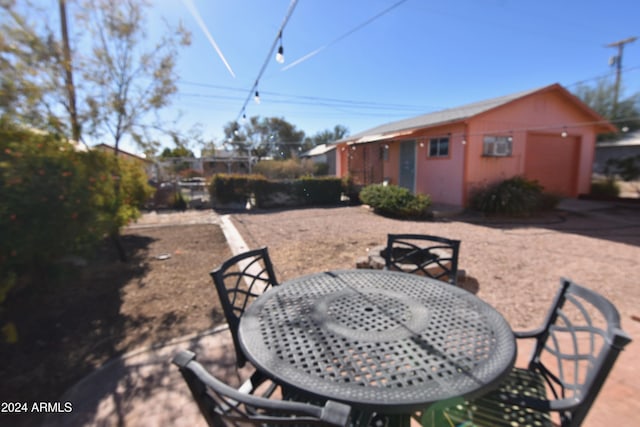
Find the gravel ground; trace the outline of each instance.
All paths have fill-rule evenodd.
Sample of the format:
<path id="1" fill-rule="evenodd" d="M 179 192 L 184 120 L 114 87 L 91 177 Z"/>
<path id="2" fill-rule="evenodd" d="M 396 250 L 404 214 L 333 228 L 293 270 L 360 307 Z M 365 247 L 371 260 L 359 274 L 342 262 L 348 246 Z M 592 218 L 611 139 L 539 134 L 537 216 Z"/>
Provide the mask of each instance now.
<path id="1" fill-rule="evenodd" d="M 634 209 L 612 208 L 584 216 L 558 211 L 543 217 L 521 220 L 489 220 L 475 216 L 461 216 L 454 219 L 432 222 L 401 221 L 378 216 L 364 207 L 348 207 L 259 212 L 235 214 L 231 217 L 250 248 L 268 245 L 280 281 L 304 274 L 331 269 L 354 268 L 356 259 L 367 255 L 368 249 L 385 243 L 387 233 L 418 233 L 438 235 L 462 240 L 458 265 L 468 274 L 464 285 L 499 310 L 515 329 L 529 328 L 540 323 L 557 289 L 560 277 L 567 277 L 580 284 L 598 291 L 611 300 L 621 312 L 623 325 L 633 322 L 632 316 L 640 316 L 640 292 L 637 281 L 640 276 L 640 209 L 637 205 Z"/>

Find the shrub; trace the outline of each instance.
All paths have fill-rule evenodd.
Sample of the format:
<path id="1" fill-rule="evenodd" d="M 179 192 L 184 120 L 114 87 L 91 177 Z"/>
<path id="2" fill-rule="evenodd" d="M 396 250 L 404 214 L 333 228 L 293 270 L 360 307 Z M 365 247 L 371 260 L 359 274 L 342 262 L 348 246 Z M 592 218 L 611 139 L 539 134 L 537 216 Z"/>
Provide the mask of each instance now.
<path id="1" fill-rule="evenodd" d="M 310 160 L 290 159 L 285 160 L 262 160 L 253 167 L 253 172 L 272 180 L 288 180 L 295 179 L 313 174 L 315 170 L 315 165 Z"/>
<path id="2" fill-rule="evenodd" d="M 187 209 L 188 205 L 188 204 L 184 197 L 180 191 L 176 191 L 173 196 L 173 199 L 171 204 L 171 208 L 177 210 L 181 211 L 185 211 Z"/>
<path id="3" fill-rule="evenodd" d="M 342 189 L 342 181 L 338 178 L 302 178 L 297 180 L 283 181 L 268 180 L 262 176 L 240 175 L 225 175 L 219 174 L 214 177 L 210 186 L 210 193 L 213 200 L 219 204 L 239 203 L 243 206 L 250 197 L 255 197 L 256 206 L 262 208 L 268 208 L 288 206 L 320 205 L 339 203 Z"/>
<path id="4" fill-rule="evenodd" d="M 364 187 L 360 192 L 359 197 L 362 202 L 372 207 L 374 211 L 382 215 L 400 218 L 423 218 L 427 216 L 427 209 L 431 203 L 429 195 L 414 195 L 408 189 L 393 185 L 374 184 Z"/>
<path id="5" fill-rule="evenodd" d="M 220 174 L 216 174 L 213 178 L 210 185 L 209 190 L 212 201 L 216 204 L 228 204 L 239 203 L 244 204 L 254 191 L 258 182 L 266 181 L 266 178 L 261 175 Z"/>
<path id="6" fill-rule="evenodd" d="M 604 197 L 618 197 L 620 194 L 620 187 L 618 183 L 613 179 L 604 179 L 606 180 L 596 181 L 592 182 L 590 194 L 593 196 Z"/>
<path id="7" fill-rule="evenodd" d="M 557 203 L 559 199 L 552 195 L 543 192 L 543 187 L 536 181 L 528 180 L 523 177 L 518 176 L 499 182 L 495 183 L 483 188 L 477 189 L 472 192 L 470 203 L 472 208 L 489 215 L 497 215 L 526 216 L 538 211 L 554 207 Z"/>
<path id="8" fill-rule="evenodd" d="M 121 227 L 139 215 L 139 209 L 149 198 L 152 190 L 141 166 L 133 162 L 115 158 L 112 154 L 97 151 L 81 152 L 74 151 L 69 143 L 54 136 L 15 129 L 3 123 L 0 127 L 0 233 L 0 278 L 4 284 L 7 277 L 17 277 L 26 273 L 42 273 L 58 259 L 68 254 L 84 254 L 107 235 L 116 232 Z"/>
<path id="9" fill-rule="evenodd" d="M 319 205 L 336 204 L 340 201 L 340 197 L 342 192 L 342 180 L 339 178 L 311 178 L 307 177 L 294 181 L 295 192 L 298 199 L 305 205 Z"/>
<path id="10" fill-rule="evenodd" d="M 343 178 L 342 183 L 344 195 L 349 198 L 349 204 L 356 205 L 361 203 L 360 196 L 360 192 L 363 187 L 355 184 L 353 178 L 350 176 L 346 176 L 348 177 Z"/>
<path id="11" fill-rule="evenodd" d="M 325 176 L 329 175 L 329 164 L 325 162 L 319 162 L 313 164 L 313 174 L 316 176 Z"/>

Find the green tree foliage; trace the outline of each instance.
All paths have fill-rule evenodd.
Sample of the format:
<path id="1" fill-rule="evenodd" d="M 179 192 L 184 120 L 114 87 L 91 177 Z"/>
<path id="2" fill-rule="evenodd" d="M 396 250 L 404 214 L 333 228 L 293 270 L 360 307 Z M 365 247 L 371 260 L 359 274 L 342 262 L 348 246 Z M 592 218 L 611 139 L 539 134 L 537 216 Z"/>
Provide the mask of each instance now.
<path id="1" fill-rule="evenodd" d="M 139 215 L 139 208 L 151 197 L 152 190 L 147 184 L 146 175 L 139 164 L 98 151 L 77 152 L 63 139 L 49 134 L 20 130 L 3 123 L 0 129 L 0 198 L 4 201 L 0 206 L 0 274 L 3 283 L 8 283 L 10 277 L 45 269 L 62 256 L 86 253 L 107 234 L 111 234 Z"/>
<path id="2" fill-rule="evenodd" d="M 60 48 L 53 31 L 45 19 L 41 19 L 45 12 L 32 7 L 29 16 L 20 13 L 16 1 L 1 1 L 0 6 L 0 114 L 3 120 L 18 123 L 26 123 L 40 129 L 54 130 L 62 133 L 66 130 L 65 121 L 61 119 L 54 105 L 66 106 L 60 96 L 60 88 L 64 87 L 60 65 Z"/>
<path id="3" fill-rule="evenodd" d="M 70 26 L 76 30 L 71 37 L 72 54 L 71 59 L 78 101 L 78 117 L 84 137 L 90 136 L 118 147 L 123 138 L 127 136 L 147 150 L 155 141 L 152 134 L 159 130 L 167 131 L 167 121 L 161 122 L 154 113 L 167 106 L 177 90 L 175 65 L 179 47 L 190 44 L 189 33 L 181 28 L 167 27 L 163 37 L 153 44 L 148 41 L 146 17 L 150 3 L 143 0 L 86 0 L 70 3 L 70 16 L 74 17 Z M 0 113 L 5 119 L 40 129 L 53 130 L 70 138 L 68 90 L 65 85 L 65 62 L 58 30 L 58 11 L 38 9 L 29 2 L 3 1 L 0 5 L 4 17 L 0 21 L 0 65 L 2 92 L 0 96 Z M 104 141 L 107 136 L 112 141 Z"/>
<path id="4" fill-rule="evenodd" d="M 632 131 L 640 129 L 640 92 L 619 100 L 616 106 L 615 93 L 615 84 L 605 79 L 599 79 L 595 86 L 579 85 L 575 92 L 578 97 L 590 107 L 604 117 L 609 120 L 621 130 Z M 598 138 L 602 140 L 614 139 L 616 135 L 603 135 Z"/>
<path id="5" fill-rule="evenodd" d="M 326 144 L 345 138 L 349 133 L 348 128 L 342 125 L 335 125 L 332 131 L 328 129 L 318 132 L 314 136 L 305 138 L 303 149 L 305 151 L 322 144 Z"/>
<path id="6" fill-rule="evenodd" d="M 304 137 L 304 131 L 296 129 L 295 125 L 288 122 L 283 118 L 274 117 L 266 118 L 255 116 L 248 119 L 245 123 L 229 122 L 224 128 L 225 138 L 236 151 L 243 154 L 250 154 L 259 158 L 270 156 L 281 159 L 287 159 L 296 156 L 301 150 Z"/>
<path id="7" fill-rule="evenodd" d="M 168 148 L 168 147 L 164 149 L 160 155 L 160 158 L 178 158 L 183 157 L 194 158 L 195 156 L 193 152 L 187 148 L 183 146 L 179 147 L 176 147 L 172 149 Z"/>
<path id="8" fill-rule="evenodd" d="M 172 96 L 177 92 L 175 67 L 179 46 L 190 45 L 190 34 L 182 28 L 168 28 L 163 37 L 150 48 L 145 50 L 141 43 L 147 40 L 146 25 L 147 8 L 149 4 L 137 1 L 86 0 L 81 11 L 81 21 L 92 40 L 91 55 L 84 60 L 82 76 L 90 89 L 84 93 L 84 100 L 89 108 L 88 115 L 92 136 L 110 135 L 116 150 L 124 135 L 129 135 L 143 147 L 149 139 L 144 136 L 151 129 L 164 127 L 161 122 L 148 123 L 150 113 L 157 111 L 168 105 Z"/>

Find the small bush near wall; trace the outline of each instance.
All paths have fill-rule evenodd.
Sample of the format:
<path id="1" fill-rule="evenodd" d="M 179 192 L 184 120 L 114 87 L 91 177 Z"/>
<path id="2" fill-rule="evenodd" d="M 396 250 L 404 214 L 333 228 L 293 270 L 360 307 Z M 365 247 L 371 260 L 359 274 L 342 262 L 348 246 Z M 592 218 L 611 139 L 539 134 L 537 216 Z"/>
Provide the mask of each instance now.
<path id="1" fill-rule="evenodd" d="M 543 187 L 536 181 L 531 181 L 519 176 L 512 178 L 477 189 L 472 192 L 470 203 L 472 208 L 488 215 L 497 215 L 526 216 L 542 210 L 554 208 L 560 198 L 543 191 Z"/>
<path id="2" fill-rule="evenodd" d="M 342 181 L 338 178 L 304 178 L 288 181 L 272 181 L 260 176 L 234 175 L 215 175 L 210 186 L 210 193 L 215 206 L 234 204 L 241 208 L 252 197 L 257 208 L 267 208 L 335 204 L 339 203 L 341 194 L 343 190 Z"/>
<path id="3" fill-rule="evenodd" d="M 414 195 L 408 189 L 393 185 L 374 184 L 364 187 L 360 192 L 359 197 L 362 202 L 372 207 L 376 213 L 386 216 L 401 218 L 424 218 L 428 216 L 427 209 L 431 203 L 430 197 L 426 195 Z"/>
<path id="4" fill-rule="evenodd" d="M 214 206 L 237 204 L 244 206 L 247 200 L 255 190 L 257 183 L 266 182 L 266 178 L 260 175 L 218 174 L 213 177 L 209 189 L 210 195 Z"/>
<path id="5" fill-rule="evenodd" d="M 591 187 L 590 195 L 598 197 L 619 197 L 620 193 L 620 185 L 613 179 L 605 179 L 601 180 L 592 182 Z"/>

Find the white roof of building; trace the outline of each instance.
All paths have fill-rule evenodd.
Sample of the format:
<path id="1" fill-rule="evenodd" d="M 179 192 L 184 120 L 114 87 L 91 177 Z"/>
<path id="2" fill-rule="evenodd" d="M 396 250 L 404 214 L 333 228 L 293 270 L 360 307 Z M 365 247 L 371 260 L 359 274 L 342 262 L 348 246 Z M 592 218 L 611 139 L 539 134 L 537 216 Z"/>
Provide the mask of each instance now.
<path id="1" fill-rule="evenodd" d="M 321 144 L 320 144 L 301 154 L 300 157 L 311 157 L 325 154 L 335 149 L 335 145 Z"/>
<path id="2" fill-rule="evenodd" d="M 640 146 L 640 130 L 625 134 L 619 139 L 615 141 L 609 141 L 595 143 L 597 148 L 612 147 L 619 147 Z"/>

